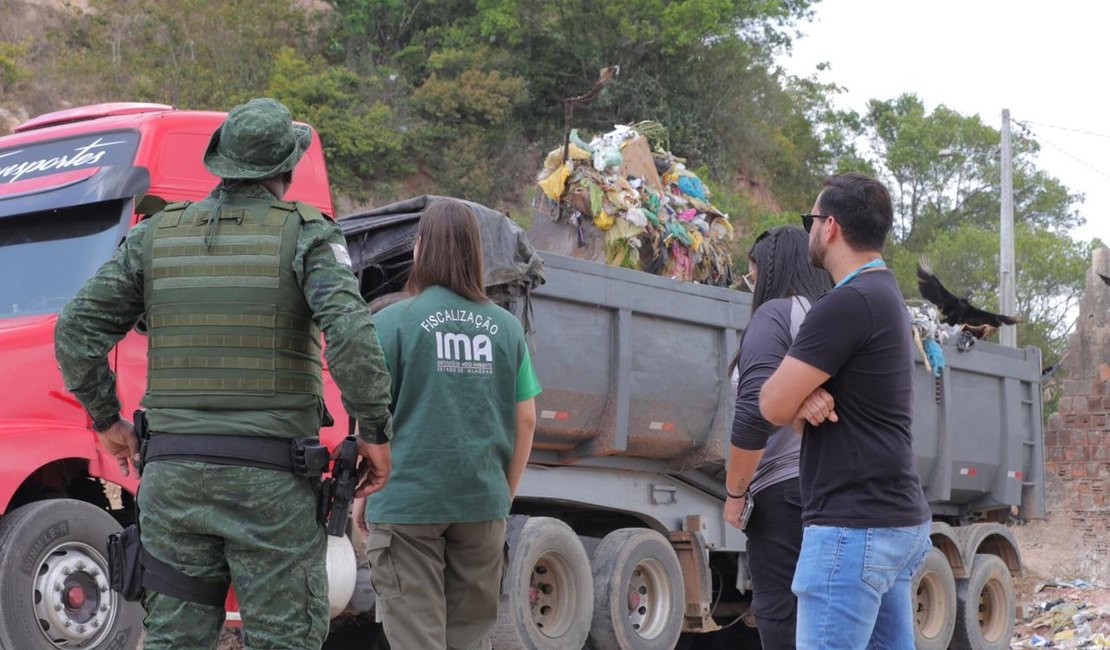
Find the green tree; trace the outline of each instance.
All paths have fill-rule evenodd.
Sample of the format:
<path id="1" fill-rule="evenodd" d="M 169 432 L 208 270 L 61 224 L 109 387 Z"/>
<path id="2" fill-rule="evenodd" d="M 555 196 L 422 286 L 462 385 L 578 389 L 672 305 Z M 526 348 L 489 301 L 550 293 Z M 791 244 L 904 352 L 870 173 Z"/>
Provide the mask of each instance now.
<path id="1" fill-rule="evenodd" d="M 999 132 L 976 116 L 966 116 L 940 105 L 929 113 L 919 98 L 907 93 L 893 100 L 873 100 L 857 125 L 872 147 L 865 155 L 892 192 L 895 208 L 895 225 L 886 255 L 907 298 L 919 298 L 915 270 L 919 256 L 928 255 L 939 278 L 950 290 L 987 309 L 998 311 L 999 262 L 1000 166 L 998 155 Z M 1018 345 L 1038 345 L 1049 363 L 1062 352 L 1071 314 L 1081 292 L 1089 244 L 1073 241 L 1068 233 L 1083 222 L 1074 207 L 1081 198 L 1035 165 L 1036 141 L 1019 134 L 1014 143 L 1014 197 L 1017 312 L 1027 320 L 1018 327 Z"/>
<path id="2" fill-rule="evenodd" d="M 272 68 L 266 93 L 286 104 L 295 117 L 311 124 L 319 131 L 329 167 L 329 175 L 335 192 L 356 197 L 365 195 L 368 184 L 386 180 L 392 175 L 408 172 L 411 168 L 406 149 L 406 140 L 400 128 L 400 121 L 393 108 L 386 102 L 388 95 L 380 89 L 385 82 L 379 79 L 360 76 L 343 67 L 327 65 L 320 59 L 304 60 L 294 49 L 286 47 L 279 51 Z"/>
<path id="3" fill-rule="evenodd" d="M 226 109 L 266 90 L 271 68 L 281 49 L 289 43 L 309 42 L 306 12 L 292 0 L 91 0 L 88 12 L 74 12 L 64 29 L 53 36 L 65 44 L 63 61 L 59 61 L 57 73 L 71 82 L 73 91 L 89 101 L 126 99 L 167 103 L 184 108 Z"/>
<path id="4" fill-rule="evenodd" d="M 29 75 L 21 60 L 26 54 L 26 46 L 21 44 L 0 41 L 0 94 L 6 95 L 14 91 L 15 87 L 27 79 Z"/>
<path id="5" fill-rule="evenodd" d="M 929 112 L 915 95 L 905 94 L 893 100 L 872 100 L 861 122 L 874 154 L 873 163 L 879 175 L 889 181 L 896 207 L 894 240 L 912 250 L 920 250 L 938 231 L 969 223 L 991 228 L 1000 213 L 999 192 L 1000 174 L 998 130 L 983 123 L 979 116 L 965 116 L 942 105 Z M 1060 233 L 1069 231 L 1084 222 L 1073 207 L 1083 197 L 1071 193 L 1060 182 L 1035 168 L 1034 158 L 1039 148 L 1034 140 L 1020 135 L 1014 139 L 1013 154 L 1014 211 L 1023 222 Z"/>

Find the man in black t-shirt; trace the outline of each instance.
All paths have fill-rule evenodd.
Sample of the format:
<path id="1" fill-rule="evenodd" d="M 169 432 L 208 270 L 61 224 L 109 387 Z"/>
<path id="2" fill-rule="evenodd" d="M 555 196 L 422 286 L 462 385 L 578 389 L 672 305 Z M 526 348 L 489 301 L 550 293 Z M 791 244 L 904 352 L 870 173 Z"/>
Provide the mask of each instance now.
<path id="1" fill-rule="evenodd" d="M 766 381 L 759 397 L 763 417 L 779 426 L 793 421 L 803 428 L 800 471 L 804 530 L 802 548 L 792 587 L 798 598 L 797 647 L 811 649 L 914 648 L 910 580 L 928 551 L 931 514 L 915 470 L 911 436 L 913 352 L 908 314 L 893 274 L 887 269 L 880 255 L 894 216 L 889 194 L 883 184 L 860 173 L 828 177 L 811 213 L 801 218 L 809 236 L 810 261 L 830 272 L 837 286 L 815 303 L 778 370 Z"/>

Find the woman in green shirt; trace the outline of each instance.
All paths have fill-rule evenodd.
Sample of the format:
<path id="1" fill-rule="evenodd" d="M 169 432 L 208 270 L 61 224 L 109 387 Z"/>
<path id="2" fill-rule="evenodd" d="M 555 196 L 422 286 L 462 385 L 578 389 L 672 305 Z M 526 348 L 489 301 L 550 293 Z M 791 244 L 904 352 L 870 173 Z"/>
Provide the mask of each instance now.
<path id="1" fill-rule="evenodd" d="M 377 332 L 391 372 L 394 433 L 391 443 L 393 466 L 387 486 L 367 499 L 368 549 L 372 579 L 387 637 L 393 650 L 464 649 L 484 639 L 495 621 L 502 569 L 506 516 L 530 454 L 536 416 L 534 398 L 540 391 L 519 320 L 485 297 L 479 221 L 464 203 L 445 198 L 429 206 L 418 225 L 413 267 L 405 290 L 413 296 L 383 309 L 375 318 Z"/>

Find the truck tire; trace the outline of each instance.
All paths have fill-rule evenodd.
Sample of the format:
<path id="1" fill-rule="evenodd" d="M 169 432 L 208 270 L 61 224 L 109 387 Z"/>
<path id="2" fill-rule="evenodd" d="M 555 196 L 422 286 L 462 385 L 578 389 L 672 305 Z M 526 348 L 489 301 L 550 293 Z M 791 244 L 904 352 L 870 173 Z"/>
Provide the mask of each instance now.
<path id="1" fill-rule="evenodd" d="M 51 650 L 64 648 L 128 650 L 141 646 L 143 612 L 139 604 L 125 601 L 109 588 L 106 544 L 107 536 L 121 527 L 107 512 L 84 502 L 70 499 L 53 499 L 24 505 L 0 519 L 0 570 L 4 583 L 0 593 L 0 647 L 24 650 Z"/>
<path id="2" fill-rule="evenodd" d="M 956 626 L 957 608 L 956 587 L 952 569 L 942 551 L 933 547 L 927 555 L 921 567 L 913 578 L 912 591 L 914 598 L 914 633 L 916 650 L 947 650 Z"/>
<path id="3" fill-rule="evenodd" d="M 576 534 L 568 525 L 556 519 L 544 517 L 533 517 L 528 519 L 510 553 L 507 568 L 507 592 L 501 595 L 497 620 L 491 633 L 493 650 L 563 650 L 583 647 L 589 632 L 593 606 L 593 593 L 589 559 Z"/>
<path id="4" fill-rule="evenodd" d="M 951 647 L 961 650 L 1004 650 L 1009 648 L 1015 622 L 1016 598 L 1011 575 L 1004 561 L 996 555 L 978 554 L 974 557 L 969 578 L 958 582 L 957 589 L 957 624 Z"/>
<path id="5" fill-rule="evenodd" d="M 685 603 L 683 575 L 678 557 L 668 540 L 654 530 L 643 528 L 627 528 L 614 531 L 603 539 L 593 556 L 594 611 L 588 646 L 595 650 L 667 650 L 674 648 L 682 631 Z"/>

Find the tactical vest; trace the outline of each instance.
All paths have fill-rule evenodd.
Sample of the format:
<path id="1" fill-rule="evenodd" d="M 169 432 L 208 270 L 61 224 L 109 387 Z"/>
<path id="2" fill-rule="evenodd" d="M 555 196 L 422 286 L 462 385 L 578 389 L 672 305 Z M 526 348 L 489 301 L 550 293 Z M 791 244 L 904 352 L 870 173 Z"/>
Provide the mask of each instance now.
<path id="1" fill-rule="evenodd" d="M 144 243 L 144 293 L 148 332 L 148 384 L 143 406 L 154 408 L 257 410 L 317 408 L 323 398 L 320 333 L 292 268 L 301 223 L 323 218 L 319 211 L 309 205 L 275 201 L 269 209 L 264 206 L 220 208 L 219 224 L 208 248 L 204 242 L 209 212 L 205 202 L 170 204 L 149 228 Z"/>

